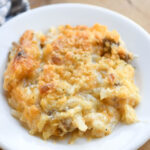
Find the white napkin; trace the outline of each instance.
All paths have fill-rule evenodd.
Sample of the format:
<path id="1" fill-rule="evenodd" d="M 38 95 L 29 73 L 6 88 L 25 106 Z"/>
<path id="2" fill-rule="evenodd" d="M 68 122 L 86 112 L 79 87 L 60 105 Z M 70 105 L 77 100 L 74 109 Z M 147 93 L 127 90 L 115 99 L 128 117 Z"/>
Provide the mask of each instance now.
<path id="1" fill-rule="evenodd" d="M 1 25 L 6 21 L 11 18 L 20 13 L 28 10 L 29 8 L 29 4 L 27 0 L 0 0 L 0 25 Z"/>

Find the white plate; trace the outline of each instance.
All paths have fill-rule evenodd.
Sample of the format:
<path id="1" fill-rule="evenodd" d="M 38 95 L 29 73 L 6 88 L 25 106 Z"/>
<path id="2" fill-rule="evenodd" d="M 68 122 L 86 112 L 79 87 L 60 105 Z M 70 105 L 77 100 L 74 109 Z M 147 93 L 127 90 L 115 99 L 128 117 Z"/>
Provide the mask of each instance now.
<path id="1" fill-rule="evenodd" d="M 18 16 L 8 22 L 0 28 L 0 94 L 0 144 L 4 149 L 17 150 L 84 150 L 99 150 L 97 149 L 106 150 L 134 150 L 141 146 L 144 142 L 150 138 L 150 81 L 150 38 L 149 34 L 144 31 L 141 27 L 125 17 L 116 13 L 103 8 L 94 6 L 78 4 L 60 4 L 58 5 L 52 5 L 39 8 L 29 11 Z M 72 145 L 68 145 L 66 141 L 59 142 L 55 144 L 50 140 L 48 141 L 44 141 L 37 137 L 29 135 L 26 129 L 23 128 L 16 119 L 13 118 L 10 113 L 10 108 L 7 103 L 2 91 L 3 79 L 3 74 L 6 63 L 8 52 L 13 41 L 17 41 L 20 36 L 26 29 L 30 29 L 46 31 L 50 26 L 54 26 L 66 24 L 77 25 L 86 25 L 91 26 L 96 23 L 99 23 L 108 26 L 109 30 L 115 29 L 119 32 L 126 45 L 128 49 L 140 57 L 134 62 L 136 67 L 136 83 L 140 89 L 141 97 L 142 97 L 140 105 L 136 109 L 140 122 L 132 125 L 118 125 L 115 129 L 112 134 L 103 138 L 95 139 L 88 142 L 84 139 L 79 139 Z"/>

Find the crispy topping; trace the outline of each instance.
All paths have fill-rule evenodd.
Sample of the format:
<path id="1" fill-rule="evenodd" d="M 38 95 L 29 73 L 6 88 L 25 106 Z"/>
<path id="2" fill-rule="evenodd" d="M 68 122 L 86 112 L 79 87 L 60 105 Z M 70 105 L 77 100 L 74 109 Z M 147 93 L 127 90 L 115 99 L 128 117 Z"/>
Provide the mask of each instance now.
<path id="1" fill-rule="evenodd" d="M 40 87 L 40 92 L 43 94 L 49 91 L 50 89 L 51 91 L 54 87 L 54 84 L 53 83 L 49 83 L 47 84 L 46 84 Z"/>
<path id="2" fill-rule="evenodd" d="M 91 138 L 96 137 L 101 137 L 110 134 L 116 124 L 120 121 L 127 123 L 132 123 L 136 121 L 135 116 L 134 107 L 138 104 L 140 99 L 138 90 L 134 83 L 134 69 L 132 65 L 127 62 L 133 58 L 132 54 L 126 51 L 126 50 L 121 43 L 119 34 L 115 31 L 108 31 L 107 27 L 97 24 L 92 27 L 82 26 L 77 26 L 73 27 L 69 25 L 53 28 L 46 34 L 40 33 L 35 33 L 34 31 L 28 30 L 22 35 L 18 44 L 13 42 L 13 47 L 9 57 L 10 61 L 8 63 L 4 78 L 4 88 L 9 94 L 8 100 L 10 104 L 16 112 L 15 113 L 19 120 L 26 124 L 31 134 L 36 134 L 41 135 L 44 139 L 48 139 L 52 136 L 63 137 L 69 133 L 75 137 L 87 135 Z"/>
<path id="3" fill-rule="evenodd" d="M 57 56 L 52 56 L 52 62 L 57 65 L 61 65 L 62 64 L 62 60 Z"/>

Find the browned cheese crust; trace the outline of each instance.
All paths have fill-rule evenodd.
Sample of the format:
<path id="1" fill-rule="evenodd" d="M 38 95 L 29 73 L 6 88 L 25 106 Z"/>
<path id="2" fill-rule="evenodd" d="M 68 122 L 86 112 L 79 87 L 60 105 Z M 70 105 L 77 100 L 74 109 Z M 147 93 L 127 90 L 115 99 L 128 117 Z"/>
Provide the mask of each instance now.
<path id="1" fill-rule="evenodd" d="M 134 109 L 134 108 L 139 102 L 139 93 L 137 88 L 134 83 L 134 69 L 130 63 L 134 56 L 124 48 L 119 35 L 116 31 L 108 31 L 106 27 L 95 23 L 94 27 L 80 26 L 73 27 L 69 25 L 64 26 L 60 26 L 57 28 L 51 28 L 49 32 L 45 34 L 27 30 L 21 37 L 18 43 L 13 43 L 12 51 L 10 51 L 8 64 L 4 76 L 4 88 L 7 93 L 9 103 L 13 109 L 12 114 L 27 126 L 31 134 L 40 134 L 45 140 L 52 136 L 63 137 L 67 134 L 70 133 L 76 137 L 85 135 L 92 138 L 95 137 L 101 137 L 110 134 L 112 130 L 119 121 L 129 124 L 138 121 Z"/>

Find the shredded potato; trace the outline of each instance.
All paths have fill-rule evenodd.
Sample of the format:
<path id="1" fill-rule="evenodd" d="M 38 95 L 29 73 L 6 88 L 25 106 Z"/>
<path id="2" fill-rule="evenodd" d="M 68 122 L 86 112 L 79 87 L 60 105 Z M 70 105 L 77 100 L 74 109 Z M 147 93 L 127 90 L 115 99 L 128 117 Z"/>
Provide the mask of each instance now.
<path id="1" fill-rule="evenodd" d="M 45 34 L 36 32 L 29 30 L 22 35 L 18 43 L 13 43 L 13 49 L 10 51 L 8 64 L 4 76 L 4 89 L 8 94 L 8 101 L 13 109 L 12 114 L 27 126 L 31 134 L 38 134 L 44 139 L 48 139 L 51 137 L 63 137 L 70 132 L 73 136 L 72 140 L 80 136 L 87 136 L 91 138 L 102 137 L 110 134 L 119 121 L 129 124 L 138 121 L 134 108 L 139 103 L 140 99 L 138 88 L 134 85 L 134 69 L 130 63 L 133 58 L 133 54 L 129 52 L 122 46 L 119 34 L 115 31 L 108 31 L 106 27 L 95 23 L 94 27 L 80 26 L 73 27 L 69 25 L 61 26 L 57 28 L 51 28 L 49 32 Z"/>

